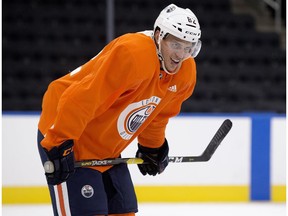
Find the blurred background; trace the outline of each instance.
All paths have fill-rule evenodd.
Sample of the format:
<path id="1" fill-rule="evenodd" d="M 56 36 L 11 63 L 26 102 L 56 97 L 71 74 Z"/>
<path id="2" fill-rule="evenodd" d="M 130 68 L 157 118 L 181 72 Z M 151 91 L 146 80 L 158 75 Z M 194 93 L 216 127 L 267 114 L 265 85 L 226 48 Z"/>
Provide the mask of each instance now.
<path id="1" fill-rule="evenodd" d="M 172 2 L 166 0 L 162 1 L 146 0 L 85 0 L 81 1 L 73 0 L 3 0 L 3 34 L 2 38 L 3 60 L 3 100 L 2 105 L 4 111 L 18 110 L 25 111 L 40 111 L 42 97 L 49 83 L 53 80 L 62 76 L 78 67 L 93 57 L 113 38 L 126 33 L 152 29 L 155 20 L 161 10 Z M 282 7 L 276 6 L 279 1 L 259 0 L 202 0 L 173 0 L 176 5 L 191 8 L 198 18 L 201 26 L 203 47 L 197 58 L 198 78 L 197 86 L 193 95 L 183 106 L 182 112 L 241 112 L 260 111 L 286 113 L 286 40 L 286 1 L 282 1 Z"/>
<path id="2" fill-rule="evenodd" d="M 139 215 L 157 215 L 166 210 L 172 215 L 176 215 L 180 210 L 188 215 L 192 212 L 203 215 L 238 215 L 248 214 L 254 211 L 263 215 L 284 216 L 286 211 L 286 46 L 286 0 L 172 0 L 80 0 L 2 0 L 2 131 L 3 135 L 2 192 L 3 215 L 51 215 L 51 206 L 42 207 L 50 202 L 45 180 L 36 147 L 36 133 L 43 95 L 50 82 L 72 71 L 92 58 L 112 39 L 126 33 L 152 29 L 155 20 L 163 8 L 171 3 L 192 10 L 198 18 L 202 32 L 202 49 L 196 59 L 197 67 L 197 83 L 193 95 L 183 104 L 180 116 L 175 118 L 166 130 L 171 144 L 171 154 L 179 155 L 190 151 L 193 156 L 199 154 L 208 143 L 224 119 L 229 118 L 233 121 L 233 128 L 211 162 L 203 164 L 169 165 L 167 172 L 156 178 L 143 178 L 134 166 L 130 167 L 142 211 Z M 135 145 L 125 151 L 127 157 L 133 156 L 135 152 Z M 36 213 L 35 208 L 23 207 L 23 204 L 37 204 L 40 210 Z M 223 208 L 210 203 L 224 204 Z M 246 207 L 234 203 L 244 202 Z M 156 208 L 163 209 L 156 214 Z M 158 203 L 166 203 L 159 207 Z M 231 209 L 231 203 L 236 204 Z"/>

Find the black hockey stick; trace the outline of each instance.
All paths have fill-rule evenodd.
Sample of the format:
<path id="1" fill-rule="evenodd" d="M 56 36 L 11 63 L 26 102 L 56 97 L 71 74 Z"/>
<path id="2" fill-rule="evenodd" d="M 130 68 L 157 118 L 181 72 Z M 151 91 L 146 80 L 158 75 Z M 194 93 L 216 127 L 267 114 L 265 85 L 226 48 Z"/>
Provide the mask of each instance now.
<path id="1" fill-rule="evenodd" d="M 216 150 L 230 130 L 232 126 L 232 122 L 228 119 L 226 119 L 222 124 L 215 134 L 210 142 L 204 151 L 200 156 L 175 156 L 169 157 L 169 162 L 172 163 L 196 162 L 204 162 L 209 161 L 212 156 Z M 100 166 L 104 166 L 115 165 L 123 163 L 130 164 L 143 164 L 147 163 L 145 162 L 140 158 L 112 158 L 114 159 L 96 160 L 87 160 L 79 161 L 75 162 L 75 166 L 76 168 L 83 167 Z M 54 164 L 50 161 L 46 161 L 44 164 L 44 168 L 46 173 L 53 173 L 54 171 Z"/>
<path id="2" fill-rule="evenodd" d="M 204 151 L 200 156 L 175 156 L 169 157 L 169 162 L 172 163 L 194 162 L 202 162 L 209 161 L 212 156 L 222 141 L 228 133 L 230 130 L 232 126 L 232 122 L 228 119 L 226 119 L 222 124 Z M 132 164 L 142 164 L 146 163 L 140 158 L 113 158 L 115 159 L 95 160 L 89 160 L 79 161 L 75 162 L 75 167 L 82 167 L 101 166 L 116 165 L 121 163 Z"/>

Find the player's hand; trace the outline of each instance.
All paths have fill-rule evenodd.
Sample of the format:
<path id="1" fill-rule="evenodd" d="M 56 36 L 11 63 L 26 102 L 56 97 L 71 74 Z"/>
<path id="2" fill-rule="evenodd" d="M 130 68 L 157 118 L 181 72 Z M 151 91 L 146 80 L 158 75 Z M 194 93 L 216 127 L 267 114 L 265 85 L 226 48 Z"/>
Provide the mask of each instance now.
<path id="1" fill-rule="evenodd" d="M 44 164 L 46 178 L 49 185 L 56 185 L 61 183 L 65 181 L 73 174 L 75 170 L 74 165 L 74 156 L 73 147 L 74 145 L 73 140 L 67 140 L 57 147 L 53 147 L 49 152 L 45 149 L 44 149 L 49 159 L 51 164 L 49 170 Z"/>
<path id="2" fill-rule="evenodd" d="M 169 162 L 168 151 L 169 153 L 169 148 L 167 140 L 165 138 L 165 141 L 163 145 L 159 148 L 153 149 L 155 148 L 149 148 L 141 146 L 141 144 L 138 144 L 138 150 L 135 156 L 141 158 L 145 161 L 143 162 L 148 162 L 148 164 L 138 164 L 138 167 L 140 171 L 143 175 L 149 174 L 154 176 L 163 172 L 167 166 Z"/>

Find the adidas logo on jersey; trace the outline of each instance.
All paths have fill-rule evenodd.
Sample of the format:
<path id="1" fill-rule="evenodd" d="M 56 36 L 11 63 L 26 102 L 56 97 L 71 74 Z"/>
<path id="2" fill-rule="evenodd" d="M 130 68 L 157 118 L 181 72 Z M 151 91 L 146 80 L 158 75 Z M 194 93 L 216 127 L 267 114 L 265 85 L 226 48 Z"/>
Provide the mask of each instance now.
<path id="1" fill-rule="evenodd" d="M 177 92 L 177 88 L 176 85 L 172 85 L 174 86 L 171 86 L 167 89 L 172 92 Z"/>

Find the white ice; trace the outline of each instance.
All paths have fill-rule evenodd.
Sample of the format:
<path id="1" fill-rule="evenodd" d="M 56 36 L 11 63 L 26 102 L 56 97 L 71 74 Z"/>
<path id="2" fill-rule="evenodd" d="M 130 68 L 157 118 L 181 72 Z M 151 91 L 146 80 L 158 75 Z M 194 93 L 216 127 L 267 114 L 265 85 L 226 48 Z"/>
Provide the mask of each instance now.
<path id="1" fill-rule="evenodd" d="M 278 216 L 286 216 L 286 203 L 255 202 L 250 203 L 181 203 L 177 204 L 173 203 L 150 203 L 139 203 L 139 211 L 135 216 L 181 216 L 179 215 L 192 216 L 196 215 L 199 216 L 241 216 L 245 215 Z M 2 215 L 5 216 L 52 216 L 52 209 L 50 205 L 2 205 Z"/>

